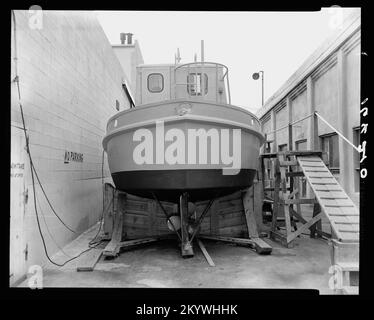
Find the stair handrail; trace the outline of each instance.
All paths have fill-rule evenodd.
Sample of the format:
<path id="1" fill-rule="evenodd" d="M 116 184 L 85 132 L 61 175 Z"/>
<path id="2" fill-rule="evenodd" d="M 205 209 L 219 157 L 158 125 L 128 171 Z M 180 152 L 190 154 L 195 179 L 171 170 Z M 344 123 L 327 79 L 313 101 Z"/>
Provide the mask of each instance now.
<path id="1" fill-rule="evenodd" d="M 350 141 L 340 132 L 334 127 L 325 119 L 316 111 L 315 110 L 314 114 L 327 125 L 334 131 L 344 140 L 358 152 L 361 153 L 361 152 L 360 148 L 357 147 Z"/>

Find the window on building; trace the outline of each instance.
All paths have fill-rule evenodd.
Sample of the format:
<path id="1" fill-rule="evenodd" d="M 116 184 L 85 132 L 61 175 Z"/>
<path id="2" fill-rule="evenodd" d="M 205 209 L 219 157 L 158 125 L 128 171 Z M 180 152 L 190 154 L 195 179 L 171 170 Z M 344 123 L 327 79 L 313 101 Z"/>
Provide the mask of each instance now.
<path id="1" fill-rule="evenodd" d="M 296 141 L 295 143 L 295 147 L 296 151 L 303 151 L 307 150 L 307 139 L 303 139 L 303 140 Z"/>
<path id="2" fill-rule="evenodd" d="M 355 192 L 359 192 L 360 190 L 360 155 L 358 152 L 354 151 L 354 160 L 353 158 L 354 164 L 354 188 Z M 357 127 L 353 129 L 353 144 L 358 147 L 360 144 L 360 127 Z"/>
<path id="3" fill-rule="evenodd" d="M 200 73 L 190 73 L 187 77 L 187 90 L 190 95 L 194 96 L 198 95 L 202 95 L 203 86 L 204 88 L 204 94 L 205 96 L 208 92 L 208 77 L 204 72 L 204 77 L 201 76 L 203 75 Z M 202 77 L 203 79 L 204 78 L 204 82 L 203 84 Z"/>
<path id="4" fill-rule="evenodd" d="M 164 87 L 164 79 L 162 74 L 158 73 L 151 73 L 153 74 L 149 74 L 148 77 L 147 82 L 148 90 L 153 93 L 158 93 L 163 91 Z"/>
<path id="5" fill-rule="evenodd" d="M 278 145 L 278 151 L 281 151 L 279 152 L 283 151 L 287 151 L 287 144 L 280 144 L 282 145 Z"/>
<path id="6" fill-rule="evenodd" d="M 326 152 L 327 153 L 329 168 L 332 171 L 339 172 L 339 139 L 337 134 L 328 134 L 330 135 L 321 136 L 321 143 L 322 151 Z"/>

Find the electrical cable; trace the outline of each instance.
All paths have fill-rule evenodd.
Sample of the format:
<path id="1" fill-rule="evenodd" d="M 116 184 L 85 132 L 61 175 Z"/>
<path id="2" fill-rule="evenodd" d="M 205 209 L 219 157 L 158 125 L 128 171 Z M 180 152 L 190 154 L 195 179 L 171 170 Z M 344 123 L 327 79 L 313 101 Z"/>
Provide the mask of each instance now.
<path id="1" fill-rule="evenodd" d="M 103 198 L 103 209 L 99 230 L 93 239 L 89 242 L 89 248 L 83 251 L 77 255 L 67 260 L 63 263 L 57 263 L 50 258 L 47 248 L 45 240 L 41 227 L 39 219 L 39 215 L 37 207 L 37 202 L 35 184 L 35 177 L 36 177 L 43 192 L 53 212 L 57 217 L 63 223 L 66 228 L 75 233 L 77 233 L 69 228 L 62 220 L 55 211 L 48 198 L 43 188 L 32 159 L 29 143 L 29 138 L 26 132 L 27 132 L 21 100 L 18 72 L 17 66 L 16 37 L 16 22 L 14 10 L 12 10 L 13 19 L 14 25 L 15 55 L 14 59 L 15 61 L 15 65 L 16 75 L 13 81 L 17 83 L 18 96 L 19 100 L 19 104 L 23 127 L 23 131 L 25 136 L 26 148 L 30 164 L 30 169 L 31 173 L 34 205 L 35 214 L 38 228 L 39 232 L 42 242 L 45 254 L 48 260 L 54 265 L 61 267 L 65 265 L 69 262 L 77 258 L 83 254 L 97 247 L 101 242 L 101 241 L 94 243 L 93 242 L 96 238 L 100 232 L 103 218 L 104 214 L 104 179 L 103 175 L 104 159 L 104 150 L 102 156 L 102 176 Z"/>
<path id="2" fill-rule="evenodd" d="M 28 139 L 26 132 L 27 131 L 25 125 L 23 115 L 23 111 L 21 101 L 21 97 L 19 81 L 17 61 L 18 61 L 17 52 L 17 48 L 16 43 L 17 45 L 16 34 L 16 22 L 14 10 L 12 10 L 13 21 L 14 27 L 14 42 L 15 52 L 14 50 L 15 69 L 16 75 L 14 80 L 13 80 L 17 85 L 18 97 L 21 110 L 21 112 L 23 123 L 23 128 L 19 128 L 24 131 L 25 135 L 26 143 Z M 33 170 L 45 197 L 51 209 L 55 215 L 66 228 L 70 231 L 74 233 L 78 233 L 71 228 L 62 220 L 53 207 L 44 189 L 34 165 L 33 164 L 32 159 L 30 159 L 31 160 L 30 162 L 31 170 Z"/>

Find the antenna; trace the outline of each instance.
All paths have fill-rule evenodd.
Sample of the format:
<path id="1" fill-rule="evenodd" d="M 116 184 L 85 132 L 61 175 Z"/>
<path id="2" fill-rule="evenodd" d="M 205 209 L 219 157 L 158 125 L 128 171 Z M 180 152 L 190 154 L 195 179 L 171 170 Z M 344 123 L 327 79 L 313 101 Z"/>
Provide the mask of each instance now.
<path id="1" fill-rule="evenodd" d="M 197 54 L 195 52 L 194 57 L 194 62 L 197 62 Z"/>
<path id="2" fill-rule="evenodd" d="M 204 40 L 201 40 L 201 62 L 204 62 Z"/>
<path id="3" fill-rule="evenodd" d="M 180 55 L 180 51 L 178 47 L 177 49 L 177 54 L 175 56 L 175 64 L 179 64 L 179 63 L 181 59 Z"/>

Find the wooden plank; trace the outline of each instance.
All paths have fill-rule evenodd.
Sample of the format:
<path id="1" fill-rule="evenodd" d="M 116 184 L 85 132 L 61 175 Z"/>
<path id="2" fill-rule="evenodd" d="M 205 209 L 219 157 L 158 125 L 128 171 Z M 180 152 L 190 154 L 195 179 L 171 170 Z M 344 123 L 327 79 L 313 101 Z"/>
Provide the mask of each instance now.
<path id="1" fill-rule="evenodd" d="M 313 167 L 309 168 L 304 166 L 305 170 L 305 172 L 312 173 L 329 173 L 330 171 L 321 166 L 319 167 Z"/>
<path id="2" fill-rule="evenodd" d="M 253 238 L 249 239 L 241 238 L 227 237 L 221 236 L 199 235 L 199 238 L 201 238 L 210 240 L 221 241 L 225 242 L 234 243 L 238 245 L 248 245 L 252 247 L 260 254 L 269 254 L 272 252 L 272 248 L 270 245 L 260 238 Z"/>
<path id="3" fill-rule="evenodd" d="M 111 240 L 104 249 L 103 254 L 105 256 L 116 256 L 119 252 L 119 244 L 122 240 L 123 218 L 123 214 L 125 207 L 124 203 L 126 200 L 126 196 L 115 192 L 114 197 L 114 210 L 113 215 L 114 223 L 112 235 Z"/>
<path id="4" fill-rule="evenodd" d="M 253 188 L 251 187 L 246 190 L 243 194 L 242 198 L 244 210 L 245 212 L 245 216 L 248 232 L 249 237 L 258 237 L 259 235 L 258 233 L 256 220 L 254 214 L 254 207 L 253 192 Z"/>
<path id="5" fill-rule="evenodd" d="M 359 216 L 359 211 L 357 207 L 353 208 L 346 207 L 342 207 L 341 206 L 340 211 L 347 215 L 354 216 L 354 215 Z"/>
<path id="6" fill-rule="evenodd" d="M 219 229 L 229 227 L 246 224 L 245 216 L 244 215 L 242 211 L 242 214 L 239 216 L 235 216 L 230 218 L 225 216 L 220 219 L 220 222 Z M 218 235 L 219 234 L 219 230 L 216 230 L 218 231 L 214 234 Z"/>
<path id="7" fill-rule="evenodd" d="M 349 199 L 347 196 L 342 193 L 340 194 L 342 195 L 338 195 L 335 193 L 329 192 L 329 193 L 325 195 L 326 194 L 321 195 L 320 198 L 321 199 L 342 199 L 346 200 Z"/>
<path id="8" fill-rule="evenodd" d="M 291 207 L 289 208 L 290 210 L 290 214 L 296 217 L 299 221 L 303 223 L 307 223 L 307 221 L 303 218 L 301 214 L 300 214 Z"/>
<path id="9" fill-rule="evenodd" d="M 286 175 L 286 177 L 297 177 L 304 176 L 304 173 L 302 172 L 287 172 Z"/>
<path id="10" fill-rule="evenodd" d="M 308 180 L 311 184 L 312 185 L 329 185 L 338 186 L 338 184 L 335 179 L 331 179 L 315 178 L 309 178 L 308 176 Z"/>
<path id="11" fill-rule="evenodd" d="M 289 242 L 293 241 L 293 240 L 307 229 L 308 229 L 315 223 L 322 218 L 322 213 L 320 213 L 311 219 L 309 221 L 298 228 L 297 231 L 292 232 L 291 234 L 287 236 L 287 242 Z"/>
<path id="12" fill-rule="evenodd" d="M 303 165 L 303 167 L 307 169 L 310 168 L 324 168 L 325 166 L 317 162 L 300 161 L 298 162 Z"/>
<path id="13" fill-rule="evenodd" d="M 182 257 L 189 257 L 194 255 L 192 245 L 189 240 L 189 235 L 187 227 L 188 225 L 188 193 L 186 192 L 180 196 L 179 206 L 181 225 L 181 250 Z"/>
<path id="14" fill-rule="evenodd" d="M 281 167 L 288 166 L 296 166 L 298 165 L 297 161 L 291 161 L 293 160 L 289 161 L 285 160 L 281 160 L 280 159 L 279 164 Z"/>
<path id="15" fill-rule="evenodd" d="M 212 204 L 209 210 L 210 220 L 210 225 L 211 233 L 217 235 L 219 234 L 220 224 L 219 213 L 219 209 L 220 203 L 218 199 L 212 203 Z"/>
<path id="16" fill-rule="evenodd" d="M 115 222 L 111 240 L 107 245 L 104 250 L 103 253 L 104 256 L 116 256 L 119 252 L 119 244 L 121 240 L 122 236 L 122 231 L 123 219 L 122 214 L 118 214 L 118 218 L 115 218 Z"/>
<path id="17" fill-rule="evenodd" d="M 256 221 L 258 232 L 264 231 L 265 228 L 263 222 L 263 212 L 262 212 L 264 196 L 263 191 L 263 183 L 260 179 L 259 181 L 255 181 L 253 185 L 254 193 L 254 216 Z"/>
<path id="18" fill-rule="evenodd" d="M 89 251 L 80 257 L 79 258 L 77 262 L 77 270 L 78 272 L 85 271 L 93 271 L 103 252 L 103 249 L 100 249 L 94 248 Z"/>
<path id="19" fill-rule="evenodd" d="M 359 234 L 358 232 L 352 233 L 354 232 L 342 232 L 338 233 L 341 235 L 340 241 L 343 242 L 358 242 L 359 240 Z"/>
<path id="20" fill-rule="evenodd" d="M 254 243 L 256 252 L 260 254 L 270 254 L 272 251 L 272 247 L 266 242 L 260 238 L 251 238 L 250 240 Z"/>
<path id="21" fill-rule="evenodd" d="M 285 199 L 280 201 L 280 203 L 283 203 L 287 205 L 294 204 L 312 204 L 316 203 L 316 200 L 314 199 L 309 199 L 302 198 L 298 199 Z"/>
<path id="22" fill-rule="evenodd" d="M 139 245 L 143 244 L 152 243 L 160 240 L 160 237 L 150 237 L 148 238 L 138 239 L 123 241 L 119 243 L 119 245 L 121 248 L 124 247 L 130 247 Z"/>
<path id="23" fill-rule="evenodd" d="M 310 227 L 310 235 L 313 239 L 316 236 L 317 230 L 322 231 L 322 216 L 321 219 L 320 219 Z M 316 202 L 313 207 L 313 217 L 314 217 L 320 213 L 321 213 L 321 209 L 320 204 Z"/>
<path id="24" fill-rule="evenodd" d="M 335 220 L 335 225 L 336 225 L 338 230 L 342 232 L 359 232 L 359 225 L 355 224 L 346 224 L 336 223 L 336 221 Z"/>
<path id="25" fill-rule="evenodd" d="M 335 222 L 337 224 L 359 224 L 359 220 L 358 217 L 352 217 L 348 216 L 343 215 L 339 216 L 331 216 L 331 220 Z"/>
<path id="26" fill-rule="evenodd" d="M 264 187 L 264 191 L 273 191 L 276 189 L 272 187 L 266 187 L 265 189 Z M 291 190 L 289 189 L 291 188 L 287 187 L 287 191 Z"/>
<path id="27" fill-rule="evenodd" d="M 254 242 L 250 240 L 252 239 L 242 238 L 238 238 L 226 236 L 216 236 L 201 234 L 199 234 L 199 238 L 204 239 L 219 241 L 227 242 L 244 245 L 250 245 Z"/>
<path id="28" fill-rule="evenodd" d="M 111 184 L 107 183 L 105 183 L 104 188 L 104 217 L 103 215 L 104 222 L 103 226 L 104 234 L 111 236 L 113 228 L 113 200 L 115 189 Z"/>
<path id="29" fill-rule="evenodd" d="M 320 163 L 322 161 L 321 158 L 317 157 L 305 157 L 303 156 L 299 158 L 301 162 L 315 162 Z"/>
<path id="30" fill-rule="evenodd" d="M 232 226 L 228 227 L 220 228 L 220 235 L 225 236 L 231 235 L 232 236 L 238 236 L 242 237 L 243 236 L 248 235 L 248 233 L 247 229 L 245 225 L 241 224 L 242 225 Z"/>
<path id="31" fill-rule="evenodd" d="M 330 174 L 332 173 L 326 172 L 306 172 L 305 175 L 306 175 L 310 178 L 330 178 L 330 179 L 334 177 Z"/>
<path id="32" fill-rule="evenodd" d="M 215 267 L 215 265 L 212 259 L 206 249 L 204 245 L 200 239 L 197 239 L 197 244 L 198 242 L 199 247 L 208 263 L 211 267 Z"/>

